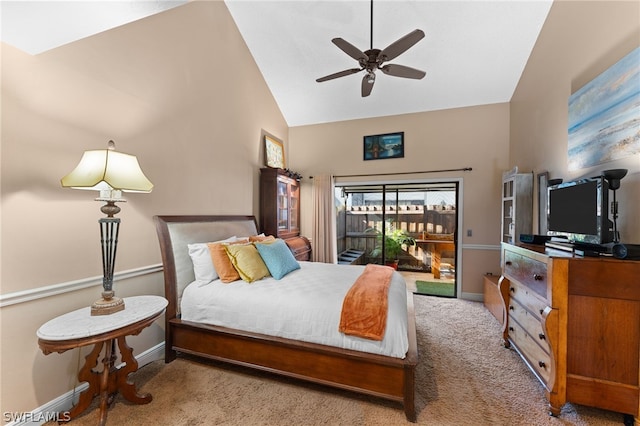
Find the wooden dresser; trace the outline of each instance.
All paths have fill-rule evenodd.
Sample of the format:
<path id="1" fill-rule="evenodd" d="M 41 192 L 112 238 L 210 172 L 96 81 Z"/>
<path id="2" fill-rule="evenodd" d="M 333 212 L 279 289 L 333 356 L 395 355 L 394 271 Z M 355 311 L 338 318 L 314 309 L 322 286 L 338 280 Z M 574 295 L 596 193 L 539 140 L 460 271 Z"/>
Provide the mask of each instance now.
<path id="1" fill-rule="evenodd" d="M 504 331 L 505 346 L 515 348 L 525 362 L 546 388 L 550 414 L 559 415 L 563 405 L 568 402 L 610 410 L 634 416 L 636 426 L 640 426 L 640 262 L 601 257 L 597 258 L 579 257 L 567 252 L 530 245 L 514 245 L 502 243 L 503 275 L 500 284 L 508 321 Z"/>

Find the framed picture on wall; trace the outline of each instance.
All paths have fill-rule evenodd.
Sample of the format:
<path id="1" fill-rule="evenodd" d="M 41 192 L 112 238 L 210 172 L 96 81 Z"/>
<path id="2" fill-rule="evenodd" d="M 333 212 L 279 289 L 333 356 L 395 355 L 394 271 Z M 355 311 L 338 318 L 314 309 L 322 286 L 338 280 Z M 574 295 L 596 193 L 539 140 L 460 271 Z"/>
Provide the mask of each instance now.
<path id="1" fill-rule="evenodd" d="M 363 146 L 364 156 L 364 160 L 370 160 L 396 158 L 404 158 L 404 132 L 396 132 L 394 133 L 382 134 L 378 135 L 364 136 Z"/>
<path id="2" fill-rule="evenodd" d="M 266 135 L 264 137 L 265 159 L 265 164 L 267 167 L 278 168 L 286 168 L 286 164 L 283 143 L 280 141 L 270 136 Z"/>

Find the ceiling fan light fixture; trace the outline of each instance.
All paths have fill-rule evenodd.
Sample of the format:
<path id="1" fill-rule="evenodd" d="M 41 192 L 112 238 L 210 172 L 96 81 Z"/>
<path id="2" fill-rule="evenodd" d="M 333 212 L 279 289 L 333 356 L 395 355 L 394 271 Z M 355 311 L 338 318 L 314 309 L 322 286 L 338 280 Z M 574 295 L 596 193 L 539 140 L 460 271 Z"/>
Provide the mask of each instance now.
<path id="1" fill-rule="evenodd" d="M 372 71 L 368 71 L 366 76 L 367 78 L 367 82 L 371 84 L 373 84 L 375 81 L 375 73 Z"/>

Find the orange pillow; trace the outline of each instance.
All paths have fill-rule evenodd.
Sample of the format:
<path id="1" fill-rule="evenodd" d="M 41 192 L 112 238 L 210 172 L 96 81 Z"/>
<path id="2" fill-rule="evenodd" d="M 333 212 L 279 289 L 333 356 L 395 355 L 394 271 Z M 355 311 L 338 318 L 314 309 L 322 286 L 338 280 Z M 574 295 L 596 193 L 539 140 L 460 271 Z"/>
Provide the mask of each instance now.
<path id="1" fill-rule="evenodd" d="M 238 280 L 241 278 L 238 272 L 232 264 L 224 248 L 224 244 L 247 244 L 249 240 L 240 240 L 230 243 L 211 243 L 207 244 L 209 249 L 213 265 L 220 278 L 221 282 L 228 283 Z"/>

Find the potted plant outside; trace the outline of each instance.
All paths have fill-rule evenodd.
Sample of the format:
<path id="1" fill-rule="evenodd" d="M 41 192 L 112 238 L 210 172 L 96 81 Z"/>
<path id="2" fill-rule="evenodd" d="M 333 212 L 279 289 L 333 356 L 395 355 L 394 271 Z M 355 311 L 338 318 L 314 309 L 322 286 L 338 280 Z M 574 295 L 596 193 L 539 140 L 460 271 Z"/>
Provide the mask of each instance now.
<path id="1" fill-rule="evenodd" d="M 385 264 L 392 267 L 397 270 L 398 264 L 398 256 L 403 250 L 403 246 L 415 245 L 415 239 L 409 235 L 404 231 L 400 229 L 388 229 L 384 236 L 384 256 Z M 382 245 L 383 237 L 382 232 L 376 229 L 370 228 L 368 231 L 377 233 L 376 247 L 370 252 L 370 256 L 376 258 L 381 257 L 383 244 Z"/>

